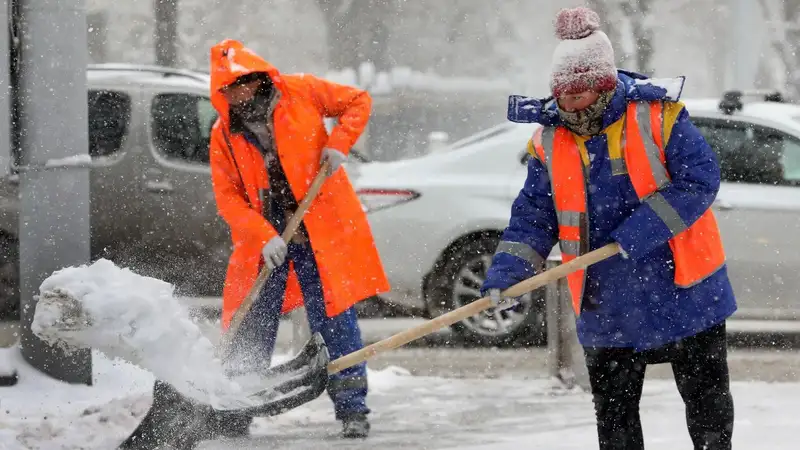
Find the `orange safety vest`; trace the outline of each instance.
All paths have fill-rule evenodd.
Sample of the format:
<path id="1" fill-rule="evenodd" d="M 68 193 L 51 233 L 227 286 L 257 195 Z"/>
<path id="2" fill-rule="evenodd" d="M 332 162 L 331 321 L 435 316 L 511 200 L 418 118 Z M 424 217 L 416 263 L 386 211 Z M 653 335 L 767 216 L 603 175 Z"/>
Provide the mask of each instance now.
<path id="1" fill-rule="evenodd" d="M 622 147 L 624 158 L 611 158 L 614 175 L 628 174 L 640 202 L 647 202 L 670 229 L 674 237 L 668 242 L 673 254 L 676 286 L 687 288 L 698 284 L 719 270 L 726 262 L 720 233 L 713 213 L 710 208 L 693 224 L 687 227 L 679 215 L 658 191 L 671 181 L 666 165 L 662 102 L 629 102 L 625 116 Z M 579 145 L 572 133 L 564 127 L 541 127 L 533 134 L 533 146 L 537 157 L 547 166 L 559 224 L 559 239 L 563 262 L 568 262 L 589 251 L 589 221 L 586 192 L 586 181 L 588 177 L 589 159 L 585 146 Z M 579 315 L 581 311 L 585 281 L 585 269 L 568 275 L 568 285 L 574 310 Z"/>

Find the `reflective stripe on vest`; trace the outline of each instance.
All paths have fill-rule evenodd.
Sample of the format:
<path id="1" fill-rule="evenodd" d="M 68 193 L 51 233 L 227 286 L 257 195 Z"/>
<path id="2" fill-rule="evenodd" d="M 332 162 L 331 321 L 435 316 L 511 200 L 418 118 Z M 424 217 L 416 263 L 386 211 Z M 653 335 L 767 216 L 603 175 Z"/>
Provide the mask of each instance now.
<path id="1" fill-rule="evenodd" d="M 538 128 L 533 140 L 539 159 L 544 162 L 550 175 L 552 192 L 559 225 L 559 239 L 563 262 L 568 262 L 588 252 L 588 221 L 586 192 L 584 182 L 587 176 L 584 172 L 589 166 L 583 162 L 584 157 L 571 132 L 563 127 L 553 128 Z M 585 284 L 585 270 L 581 269 L 567 276 L 567 281 L 574 309 L 579 315 Z M 560 149 L 556 154 L 553 149 Z"/>
<path id="2" fill-rule="evenodd" d="M 641 202 L 647 203 L 674 235 L 669 244 L 673 254 L 676 286 L 686 288 L 698 284 L 719 270 L 726 263 L 718 226 L 710 208 L 689 228 L 678 213 L 659 192 L 670 180 L 664 149 L 663 106 L 661 102 L 629 102 L 624 119 L 623 144 L 624 159 L 613 166 L 614 174 L 627 172 L 635 191 Z M 538 157 L 547 167 L 559 223 L 559 237 L 563 261 L 567 262 L 589 251 L 586 181 L 588 177 L 588 154 L 565 127 L 538 129 L 532 140 Z M 568 276 L 568 283 L 574 309 L 577 315 L 581 313 L 586 272 L 582 270 Z"/>
<path id="3" fill-rule="evenodd" d="M 537 272 L 544 270 L 546 262 L 544 258 L 534 249 L 527 244 L 521 242 L 509 241 L 501 241 L 496 248 L 495 254 L 504 253 L 517 257 L 526 261 L 531 264 L 532 268 Z"/>

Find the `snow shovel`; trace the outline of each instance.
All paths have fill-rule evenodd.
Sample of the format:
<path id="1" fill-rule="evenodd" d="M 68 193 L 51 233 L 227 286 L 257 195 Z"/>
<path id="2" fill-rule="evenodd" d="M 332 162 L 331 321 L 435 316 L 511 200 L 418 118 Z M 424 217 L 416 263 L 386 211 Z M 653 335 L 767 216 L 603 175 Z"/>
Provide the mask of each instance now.
<path id="1" fill-rule="evenodd" d="M 327 386 L 329 375 L 368 360 L 382 353 L 399 347 L 493 307 L 511 307 L 510 303 L 497 305 L 487 296 L 430 320 L 422 324 L 329 362 L 327 351 L 320 335 L 316 333 L 296 357 L 283 365 L 269 369 L 264 373 L 265 377 L 287 378 L 278 389 L 272 388 L 254 392 L 251 397 L 263 401 L 264 406 L 224 412 L 235 415 L 242 414 L 253 417 L 279 414 L 317 398 Z M 194 449 L 198 441 L 214 436 L 213 423 L 210 419 L 213 413 L 210 406 L 193 404 L 177 392 L 168 392 L 172 401 L 160 411 L 176 411 L 171 414 L 158 416 L 158 408 L 150 408 L 157 412 L 144 418 L 140 426 L 145 432 L 136 431 L 126 443 L 138 435 L 140 446 L 122 446 L 126 449 L 147 450 L 156 449 L 150 442 L 170 443 L 174 447 L 180 449 Z M 535 290 L 577 271 L 618 254 L 621 250 L 618 244 L 610 244 L 516 284 L 503 292 L 504 297 L 515 298 Z M 295 389 L 305 393 L 297 396 Z M 162 437 L 156 440 L 150 435 Z"/>
<path id="2" fill-rule="evenodd" d="M 334 374 L 372 358 L 379 354 L 399 347 L 493 307 L 512 307 L 512 303 L 496 305 L 490 297 L 484 297 L 412 328 L 367 346 L 357 351 L 341 357 L 327 365 L 324 375 Z M 509 288 L 502 293 L 504 297 L 515 298 L 535 290 L 572 273 L 609 258 L 621 252 L 621 248 L 616 243 L 612 243 L 518 283 Z M 269 395 L 269 390 L 255 392 L 252 396 Z"/>
<path id="3" fill-rule="evenodd" d="M 167 383 L 157 380 L 154 387 L 154 403 L 136 429 L 118 448 L 129 450 L 153 450 L 165 444 L 181 450 L 191 450 L 202 440 L 214 438 L 217 433 L 215 428 L 220 417 L 236 421 L 238 416 L 262 417 L 277 415 L 320 397 L 327 387 L 328 379 L 326 368 L 330 360 L 326 346 L 320 334 L 316 332 L 298 355 L 284 364 L 259 370 L 254 373 L 271 387 L 261 390 L 253 399 L 257 401 L 256 406 L 227 411 L 215 410 L 209 405 L 196 402 L 183 395 Z M 243 321 L 270 275 L 271 271 L 265 266 L 260 272 L 252 287 L 232 318 L 228 330 L 222 335 L 220 353 L 227 354 Z M 290 219 L 281 237 L 288 243 L 295 235 L 305 214 L 321 189 L 328 175 L 330 163 L 326 161 L 322 164 L 307 193 Z"/>

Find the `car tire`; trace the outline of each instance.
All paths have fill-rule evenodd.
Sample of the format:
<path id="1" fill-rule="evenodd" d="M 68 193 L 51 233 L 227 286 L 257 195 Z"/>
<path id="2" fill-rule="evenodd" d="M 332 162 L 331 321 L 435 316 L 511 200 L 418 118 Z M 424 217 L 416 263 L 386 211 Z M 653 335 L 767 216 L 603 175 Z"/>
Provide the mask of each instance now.
<path id="1" fill-rule="evenodd" d="M 18 241 L 10 237 L 0 237 L 0 320 L 19 320 L 20 314 L 20 282 L 19 259 L 19 248 Z"/>
<path id="2" fill-rule="evenodd" d="M 480 298 L 479 291 L 499 241 L 499 236 L 485 235 L 479 238 L 470 240 L 460 245 L 434 270 L 426 291 L 426 302 L 432 318 L 472 302 Z M 539 289 L 522 299 L 522 312 L 500 311 L 502 323 L 488 311 L 452 325 L 451 329 L 467 343 L 481 346 L 542 345 L 546 338 L 544 289 Z"/>

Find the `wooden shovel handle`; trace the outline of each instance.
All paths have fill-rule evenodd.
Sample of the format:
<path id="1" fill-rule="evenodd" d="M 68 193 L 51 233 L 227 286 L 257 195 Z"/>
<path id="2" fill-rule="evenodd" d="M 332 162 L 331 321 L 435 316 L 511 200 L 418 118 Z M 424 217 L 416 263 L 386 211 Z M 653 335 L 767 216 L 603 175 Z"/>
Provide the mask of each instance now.
<path id="1" fill-rule="evenodd" d="M 326 160 L 321 166 L 318 173 L 312 182 L 305 196 L 294 213 L 289 220 L 281 236 L 284 241 L 288 244 L 294 236 L 302 221 L 303 217 L 316 197 L 327 178 L 330 167 L 330 162 Z M 231 340 L 238 330 L 244 318 L 249 311 L 271 273 L 268 267 L 264 266 L 258 275 L 253 285 L 239 307 L 234 314 L 231 320 L 230 325 L 222 337 L 222 348 L 227 349 L 230 344 Z"/>
<path id="2" fill-rule="evenodd" d="M 394 349 L 472 316 L 492 307 L 492 301 L 488 296 L 480 299 L 437 317 L 417 326 L 365 347 L 357 351 L 341 357 L 331 362 L 328 366 L 328 373 L 333 374 L 372 358 L 381 353 Z M 579 270 L 618 254 L 621 250 L 618 244 L 613 243 L 588 253 L 516 284 L 504 291 L 502 295 L 506 297 L 518 297 L 528 293 Z"/>

